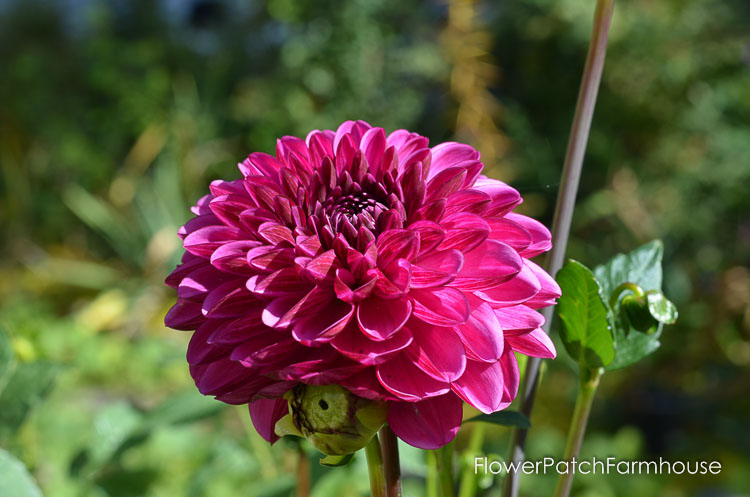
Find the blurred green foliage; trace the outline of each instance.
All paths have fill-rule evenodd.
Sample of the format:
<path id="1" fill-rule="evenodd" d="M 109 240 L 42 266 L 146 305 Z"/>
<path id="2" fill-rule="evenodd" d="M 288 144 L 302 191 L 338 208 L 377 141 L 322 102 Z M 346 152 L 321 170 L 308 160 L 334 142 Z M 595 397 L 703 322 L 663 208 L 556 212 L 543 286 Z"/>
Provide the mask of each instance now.
<path id="1" fill-rule="evenodd" d="M 443 1 L 352 0 L 348 1 L 132 0 L 0 0 L 0 268 L 0 440 L 2 461 L 22 461 L 46 496 L 290 496 L 299 453 L 312 460 L 313 496 L 364 495 L 367 489 L 362 457 L 345 469 L 322 469 L 313 450 L 284 440 L 270 449 L 252 430 L 245 408 L 221 406 L 194 391 L 183 356 L 189 335 L 164 329 L 161 319 L 174 298 L 162 281 L 179 256 L 178 226 L 190 217 L 187 207 L 204 192 L 210 179 L 237 177 L 235 164 L 251 151 L 273 151 L 276 136 L 334 127 L 347 118 L 361 118 L 390 129 L 407 127 L 440 142 L 454 136 L 457 103 L 451 90 L 449 46 L 441 39 L 448 13 Z M 680 321 L 662 340 L 662 348 L 634 368 L 610 373 L 597 398 L 583 454 L 626 458 L 721 459 L 724 469 L 719 477 L 590 476 L 577 479 L 574 493 L 584 496 L 728 495 L 750 489 L 750 395 L 750 217 L 750 4 L 742 0 L 624 0 L 618 4 L 568 255 L 592 265 L 658 236 L 665 241 L 665 293 L 681 309 Z M 524 211 L 549 223 L 585 52 L 593 5 L 575 0 L 520 0 L 476 3 L 477 25 L 491 37 L 492 55 L 502 75 L 488 89 L 501 105 L 499 128 L 508 136 L 509 152 L 489 168 L 490 174 L 512 181 L 525 197 Z M 560 454 L 577 384 L 563 358 L 547 364 L 529 443 L 530 458 Z M 420 496 L 426 466 L 421 452 L 405 447 L 402 456 L 408 495 Z M 550 494 L 554 475 L 525 477 L 524 495 Z M 485 452 L 505 455 L 508 429 L 489 429 Z M 23 467 L 9 478 L 35 490 Z M 483 479 L 479 486 L 497 496 L 498 479 Z M 459 434 L 458 447 L 466 446 L 471 423 Z"/>

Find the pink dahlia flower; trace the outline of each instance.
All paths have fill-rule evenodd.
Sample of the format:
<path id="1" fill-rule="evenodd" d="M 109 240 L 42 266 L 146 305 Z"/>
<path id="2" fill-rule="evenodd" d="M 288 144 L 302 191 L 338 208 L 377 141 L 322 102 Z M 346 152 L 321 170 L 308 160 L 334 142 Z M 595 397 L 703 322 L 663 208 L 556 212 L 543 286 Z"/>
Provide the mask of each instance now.
<path id="1" fill-rule="evenodd" d="M 216 180 L 192 210 L 196 216 L 178 231 L 187 253 L 165 282 L 177 289 L 178 301 L 165 317 L 166 326 L 182 330 L 195 330 L 186 353 L 192 375 L 201 393 L 231 404 L 248 404 L 254 425 L 263 437 L 273 443 L 275 423 L 289 411 L 283 394 L 299 383 L 314 385 L 338 384 L 359 397 L 387 402 L 389 427 L 405 442 L 424 449 L 438 448 L 454 438 L 462 419 L 462 400 L 487 414 L 507 407 L 516 396 L 520 376 L 514 352 L 537 357 L 555 357 L 554 345 L 540 327 L 544 321 L 537 309 L 554 304 L 561 291 L 553 279 L 529 259 L 551 248 L 549 232 L 541 223 L 512 211 L 522 200 L 518 192 L 502 182 L 484 177 L 478 151 L 467 145 L 447 142 L 430 148 L 427 138 L 404 130 L 387 133 L 362 121 L 348 121 L 334 131 L 312 131 L 305 140 L 287 136 L 277 141 L 276 156 L 253 152 L 239 167 L 243 177 L 231 182 Z"/>

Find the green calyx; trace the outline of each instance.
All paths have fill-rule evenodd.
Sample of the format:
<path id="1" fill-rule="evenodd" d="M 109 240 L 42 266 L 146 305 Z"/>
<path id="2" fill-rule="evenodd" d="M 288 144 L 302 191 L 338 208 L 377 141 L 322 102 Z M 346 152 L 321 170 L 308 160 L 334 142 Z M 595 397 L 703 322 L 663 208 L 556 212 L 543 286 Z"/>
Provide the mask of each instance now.
<path id="1" fill-rule="evenodd" d="M 645 292 L 638 286 L 632 283 L 624 283 L 619 286 L 611 296 L 610 305 L 614 307 L 621 293 L 628 290 L 633 293 L 625 296 L 620 300 L 620 311 L 624 321 L 637 331 L 648 333 L 654 332 L 659 324 L 672 324 L 676 321 L 678 314 L 676 307 L 660 291 L 652 290 Z"/>
<path id="2" fill-rule="evenodd" d="M 275 430 L 279 436 L 294 435 L 308 439 L 314 447 L 325 454 L 337 456 L 351 454 L 364 447 L 384 424 L 387 416 L 387 404 L 359 397 L 337 385 L 314 386 L 310 385 L 299 385 L 285 394 L 285 398 L 289 401 L 289 413 L 276 423 Z"/>

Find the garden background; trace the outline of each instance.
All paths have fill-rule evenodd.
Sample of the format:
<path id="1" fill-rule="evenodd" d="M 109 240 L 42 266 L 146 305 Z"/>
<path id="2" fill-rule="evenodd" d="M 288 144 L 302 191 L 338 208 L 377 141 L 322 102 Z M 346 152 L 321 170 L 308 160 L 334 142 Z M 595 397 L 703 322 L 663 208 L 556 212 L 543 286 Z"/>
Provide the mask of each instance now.
<path id="1" fill-rule="evenodd" d="M 236 163 L 252 151 L 273 152 L 277 136 L 335 127 L 345 119 L 363 119 L 389 130 L 406 127 L 438 142 L 457 138 L 478 147 L 491 176 L 513 184 L 526 199 L 520 211 L 550 223 L 595 4 L 578 0 L 417 1 L 413 0 L 293 1 L 137 0 L 0 0 L 0 448 L 0 467 L 11 455 L 24 463 L 46 497 L 220 497 L 292 495 L 300 456 L 311 462 L 314 497 L 368 495 L 366 470 L 362 456 L 344 470 L 318 466 L 316 451 L 287 439 L 270 448 L 252 429 L 246 410 L 200 397 L 192 383 L 184 356 L 189 334 L 164 328 L 162 318 L 176 297 L 162 282 L 179 257 L 178 227 L 191 216 L 187 208 L 205 192 L 210 179 L 237 177 Z M 721 460 L 720 476 L 581 476 L 575 481 L 574 496 L 750 496 L 750 107 L 750 4 L 744 0 L 622 0 L 616 7 L 605 69 L 586 159 L 568 255 L 592 266 L 659 236 L 665 242 L 665 293 L 680 309 L 679 323 L 664 330 L 661 349 L 633 367 L 606 375 L 595 403 L 582 455 L 626 459 Z M 577 385 L 565 353 L 546 362 L 529 437 L 529 458 L 561 457 Z M 406 495 L 420 497 L 426 467 L 420 450 L 402 447 Z M 523 476 L 522 496 L 551 495 L 556 475 Z M 508 429 L 491 427 L 483 449 L 489 454 L 507 455 Z M 482 478 L 485 495 L 499 495 L 500 479 Z M 472 428 L 469 424 L 460 431 L 456 447 L 465 448 Z"/>

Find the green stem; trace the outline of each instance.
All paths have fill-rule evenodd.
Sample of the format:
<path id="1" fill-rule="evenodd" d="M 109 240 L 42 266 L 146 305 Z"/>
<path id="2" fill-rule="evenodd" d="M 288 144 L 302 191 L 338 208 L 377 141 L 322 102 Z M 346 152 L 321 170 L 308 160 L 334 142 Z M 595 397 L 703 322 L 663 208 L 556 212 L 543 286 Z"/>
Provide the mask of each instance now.
<path id="1" fill-rule="evenodd" d="M 486 428 L 486 423 L 474 423 L 467 449 L 464 453 L 464 465 L 461 477 L 458 497 L 474 497 L 478 489 L 477 480 L 477 475 L 474 469 L 474 458 L 480 456 Z"/>
<path id="2" fill-rule="evenodd" d="M 627 282 L 619 285 L 613 292 L 610 298 L 609 302 L 610 308 L 614 308 L 619 298 L 622 293 L 629 290 L 633 292 L 637 297 L 643 297 L 645 294 L 641 287 L 634 283 Z"/>
<path id="3" fill-rule="evenodd" d="M 387 497 L 402 497 L 402 489 L 400 465 L 397 437 L 387 424 L 380 431 L 380 442 L 383 456 L 386 490 Z"/>
<path id="4" fill-rule="evenodd" d="M 432 450 L 427 450 L 426 453 L 427 470 L 426 475 L 426 497 L 439 497 L 438 490 L 438 465 L 436 452 Z"/>
<path id="5" fill-rule="evenodd" d="M 437 479 L 441 497 L 455 497 L 455 486 L 453 474 L 453 455 L 454 443 L 452 442 L 435 451 L 437 462 Z"/>
<path id="6" fill-rule="evenodd" d="M 552 228 L 552 249 L 547 258 L 545 268 L 549 274 L 555 275 L 563 264 L 586 147 L 605 58 L 609 28 L 613 12 L 615 0 L 597 0 L 592 33 L 567 148 Z M 528 417 L 530 417 L 534 402 L 541 359 L 530 357 L 527 362 L 519 396 L 521 402 L 519 410 Z M 509 458 L 513 464 L 521 464 L 525 457 L 524 450 L 527 430 L 514 428 L 511 435 L 511 449 Z M 519 489 L 519 473 L 510 472 L 504 480 L 503 497 L 517 497 Z M 545 331 L 549 332 L 552 319 L 553 307 L 547 307 L 543 312 L 545 319 Z"/>
<path id="7" fill-rule="evenodd" d="M 369 475 L 371 492 L 371 497 L 386 497 L 386 491 L 384 474 L 383 461 L 379 440 L 376 434 L 366 446 L 365 451 Z"/>
<path id="8" fill-rule="evenodd" d="M 603 370 L 601 368 L 580 372 L 580 382 L 579 389 L 568 435 L 564 457 L 564 460 L 571 462 L 578 457 L 585 432 L 590 411 L 592 404 L 599 382 Z M 569 471 L 560 475 L 554 496 L 556 497 L 568 497 L 572 484 L 574 476 L 573 470 L 569 466 Z"/>

